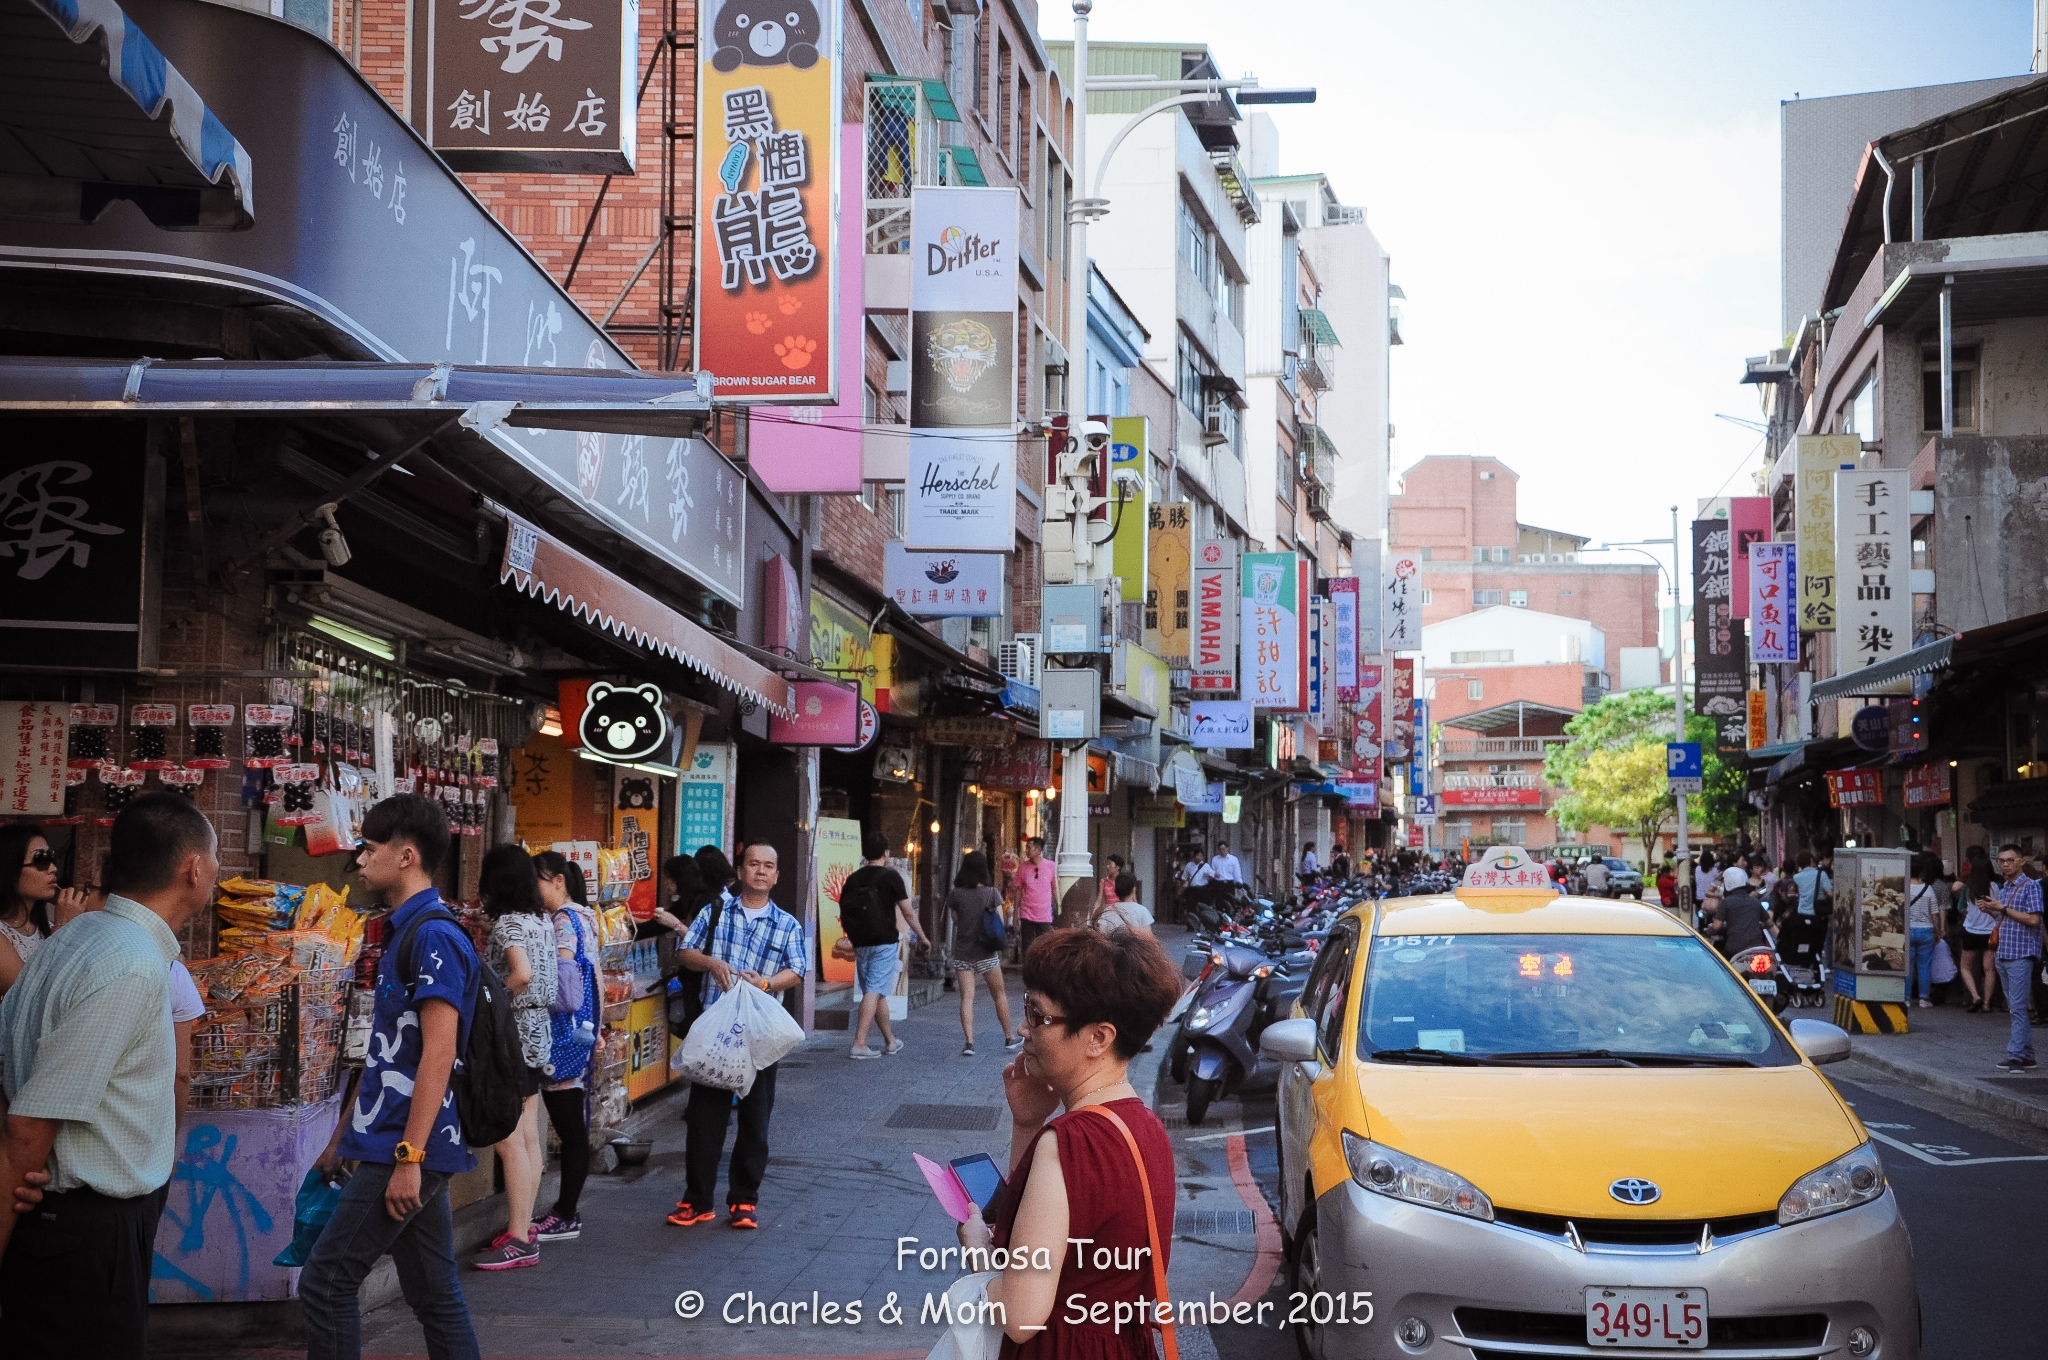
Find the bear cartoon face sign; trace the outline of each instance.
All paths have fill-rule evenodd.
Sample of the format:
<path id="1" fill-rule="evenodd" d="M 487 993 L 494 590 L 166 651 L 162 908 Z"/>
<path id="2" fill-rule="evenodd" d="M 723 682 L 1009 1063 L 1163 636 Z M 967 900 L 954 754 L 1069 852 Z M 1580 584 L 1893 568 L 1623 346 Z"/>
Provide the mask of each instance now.
<path id="1" fill-rule="evenodd" d="M 658 687 L 649 683 L 631 689 L 599 680 L 590 686 L 578 731 L 583 744 L 594 753 L 620 761 L 642 760 L 662 749 L 668 737 L 668 721 L 661 706 L 662 694 Z"/>
<path id="2" fill-rule="evenodd" d="M 711 65 L 720 72 L 731 72 L 743 64 L 754 66 L 789 65 L 803 71 L 817 64 L 822 27 L 814 0 L 725 0 L 713 24 L 715 47 Z"/>
<path id="3" fill-rule="evenodd" d="M 616 806 L 624 810 L 652 810 L 656 805 L 654 781 L 650 778 L 623 778 L 618 783 Z"/>

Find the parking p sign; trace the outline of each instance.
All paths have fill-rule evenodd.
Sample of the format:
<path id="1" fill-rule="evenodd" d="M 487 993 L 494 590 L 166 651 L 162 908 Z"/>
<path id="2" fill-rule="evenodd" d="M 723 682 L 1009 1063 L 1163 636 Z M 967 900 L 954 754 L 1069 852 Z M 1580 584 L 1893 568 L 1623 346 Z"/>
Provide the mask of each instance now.
<path id="1" fill-rule="evenodd" d="M 1700 793 L 1703 788 L 1703 760 L 1701 743 L 1693 742 L 1667 742 L 1667 772 L 1669 789 L 1674 793 Z"/>

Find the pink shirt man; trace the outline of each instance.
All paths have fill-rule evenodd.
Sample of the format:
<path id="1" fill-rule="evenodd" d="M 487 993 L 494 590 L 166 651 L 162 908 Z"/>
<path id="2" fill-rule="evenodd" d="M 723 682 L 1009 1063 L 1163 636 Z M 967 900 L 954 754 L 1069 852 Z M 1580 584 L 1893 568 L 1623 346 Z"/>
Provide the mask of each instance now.
<path id="1" fill-rule="evenodd" d="M 1019 918 L 1024 921 L 1048 924 L 1053 921 L 1053 901 L 1056 878 L 1054 866 L 1041 856 L 1034 858 L 1028 856 L 1017 868 L 1014 879 Z"/>

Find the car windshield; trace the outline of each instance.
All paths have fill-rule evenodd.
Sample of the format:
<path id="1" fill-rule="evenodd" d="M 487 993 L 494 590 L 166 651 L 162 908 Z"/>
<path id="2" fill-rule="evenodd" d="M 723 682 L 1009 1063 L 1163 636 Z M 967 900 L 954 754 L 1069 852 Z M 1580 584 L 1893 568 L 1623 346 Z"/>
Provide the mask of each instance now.
<path id="1" fill-rule="evenodd" d="M 1777 1065 L 1797 1061 L 1747 989 L 1702 942 L 1690 936 L 1461 934 L 1381 936 L 1369 953 L 1359 1055 L 1386 1061 L 1468 1063 L 1510 1062 L 1728 1066 Z"/>

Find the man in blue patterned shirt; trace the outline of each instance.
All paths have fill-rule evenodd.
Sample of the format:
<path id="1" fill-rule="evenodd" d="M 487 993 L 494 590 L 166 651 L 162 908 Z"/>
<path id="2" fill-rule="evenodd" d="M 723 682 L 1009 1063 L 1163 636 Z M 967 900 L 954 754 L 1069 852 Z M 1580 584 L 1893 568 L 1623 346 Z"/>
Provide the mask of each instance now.
<path id="1" fill-rule="evenodd" d="M 762 842 L 743 846 L 738 867 L 740 893 L 699 912 L 682 942 L 677 959 L 687 969 L 707 975 L 701 984 L 707 1010 L 738 978 L 774 995 L 801 984 L 809 958 L 802 924 L 773 903 L 770 895 L 780 876 L 775 846 Z M 693 1083 L 686 1115 L 686 1197 L 667 1218 L 672 1225 L 688 1227 L 711 1219 L 720 1156 L 730 1113 L 738 1105 L 738 1127 L 728 1175 L 729 1225 L 738 1229 L 756 1229 L 758 1190 L 768 1162 L 767 1134 L 774 1101 L 776 1065 L 758 1071 L 750 1092 L 736 1102 L 734 1091 Z"/>
<path id="2" fill-rule="evenodd" d="M 2011 1074 L 2036 1068 L 2028 1011 L 2034 971 L 2041 966 L 2042 941 L 2041 932 L 2043 901 L 2040 885 L 2023 873 L 2021 853 L 2016 845 L 2001 846 L 1995 863 L 2003 881 L 1993 886 L 1991 897 L 1979 899 L 1979 908 L 1998 920 L 1995 966 L 2008 1001 L 2011 1025 L 2007 1057 L 1998 1067 Z"/>

